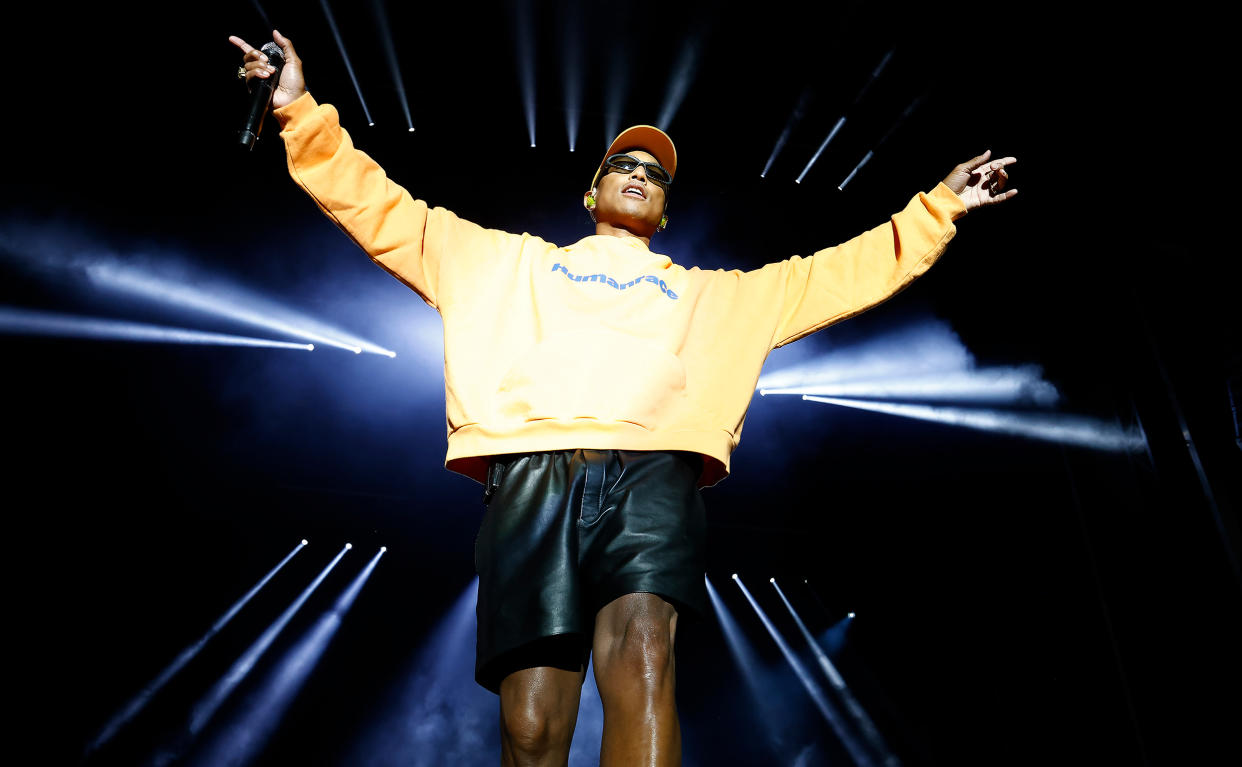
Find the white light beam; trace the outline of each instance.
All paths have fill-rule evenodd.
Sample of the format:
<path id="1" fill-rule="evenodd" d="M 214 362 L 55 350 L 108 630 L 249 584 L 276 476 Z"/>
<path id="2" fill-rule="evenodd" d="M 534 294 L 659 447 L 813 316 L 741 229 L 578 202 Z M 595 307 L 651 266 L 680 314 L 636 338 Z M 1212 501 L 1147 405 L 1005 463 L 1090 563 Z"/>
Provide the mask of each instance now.
<path id="1" fill-rule="evenodd" d="M 734 574 L 733 579 L 747 599 L 785 658 L 814 702 L 821 714 L 830 725 L 858 767 L 869 767 L 873 762 L 869 755 L 848 728 L 835 708 L 827 698 L 766 614 L 738 576 Z"/>
<path id="2" fill-rule="evenodd" d="M 87 276 L 95 286 L 146 298 L 157 302 L 190 309 L 344 349 L 360 355 L 363 351 L 394 357 L 395 353 L 270 301 L 242 288 L 217 281 L 213 284 L 202 278 L 187 282 L 176 282 L 137 268 L 102 260 L 86 265 Z"/>
<path id="3" fill-rule="evenodd" d="M 870 745 L 880 757 L 883 764 L 892 767 L 900 764 L 899 760 L 889 750 L 872 721 L 850 690 L 834 665 L 820 647 L 773 577 L 770 582 L 776 591 L 810 647 L 827 679 L 843 701 L 848 712 L 853 718 Z"/>
<path id="4" fill-rule="evenodd" d="M 224 701 L 249 672 L 300 608 L 350 548 L 347 543 L 333 559 L 286 609 L 239 658 L 194 708 L 188 727 L 189 734 L 194 735 L 200 733 Z"/>
<path id="5" fill-rule="evenodd" d="M 1029 404 L 1043 406 L 1054 406 L 1061 397 L 1054 385 L 1042 380 L 1042 371 L 1037 365 L 965 370 L 824 384 L 762 388 L 759 395 L 807 395 L 884 400 L 948 401 L 999 404 Z"/>
<path id="6" fill-rule="evenodd" d="M 997 410 L 868 401 L 803 395 L 803 400 L 847 407 L 963 427 L 983 431 L 1114 452 L 1141 451 L 1146 449 L 1146 441 L 1141 431 L 1135 427 L 1127 429 L 1111 423 L 1087 417 L 1066 414 L 1009 412 Z"/>
<path id="7" fill-rule="evenodd" d="M 0 307 L 0 333 L 94 339 L 101 340 L 277 348 L 312 351 L 315 345 L 272 340 L 118 320 L 69 315 L 33 310 Z"/>
<path id="8" fill-rule="evenodd" d="M 282 567 L 308 543 L 304 539 L 290 552 L 223 615 L 217 619 L 203 636 L 180 653 L 157 677 L 144 687 L 142 691 L 128 702 L 123 709 L 110 720 L 87 748 L 88 755 L 107 743 L 119 729 L 133 719 L 159 691 L 191 660 L 197 655 L 210 639 L 218 633 Z"/>
<path id="9" fill-rule="evenodd" d="M 326 0 L 320 0 L 321 6 L 345 65 L 350 78 L 358 97 L 369 126 L 373 126 L 374 122 L 364 99 L 356 76 L 334 18 Z"/>

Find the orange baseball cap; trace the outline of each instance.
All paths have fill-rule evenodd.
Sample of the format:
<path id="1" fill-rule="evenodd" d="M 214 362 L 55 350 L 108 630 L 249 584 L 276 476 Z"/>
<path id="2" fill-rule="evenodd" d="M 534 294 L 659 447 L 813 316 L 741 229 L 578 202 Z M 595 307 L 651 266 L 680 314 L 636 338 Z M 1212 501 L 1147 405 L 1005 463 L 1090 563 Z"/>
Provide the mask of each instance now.
<path id="1" fill-rule="evenodd" d="M 641 149 L 650 153 L 668 172 L 671 177 L 675 177 L 677 162 L 677 155 L 675 147 L 669 136 L 661 130 L 651 125 L 636 125 L 623 130 L 610 145 L 601 162 L 592 180 L 590 188 L 595 189 L 605 162 L 608 157 L 628 149 Z"/>

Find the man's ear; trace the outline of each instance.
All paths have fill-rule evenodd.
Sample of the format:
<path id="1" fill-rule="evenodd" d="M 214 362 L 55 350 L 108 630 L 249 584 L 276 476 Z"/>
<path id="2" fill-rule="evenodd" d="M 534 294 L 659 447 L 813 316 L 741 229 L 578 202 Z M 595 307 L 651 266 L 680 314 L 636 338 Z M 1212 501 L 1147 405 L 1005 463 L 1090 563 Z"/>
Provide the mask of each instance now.
<path id="1" fill-rule="evenodd" d="M 596 222 L 596 218 L 594 212 L 596 205 L 595 195 L 597 194 L 597 190 L 593 188 L 584 194 L 583 204 L 594 224 Z"/>

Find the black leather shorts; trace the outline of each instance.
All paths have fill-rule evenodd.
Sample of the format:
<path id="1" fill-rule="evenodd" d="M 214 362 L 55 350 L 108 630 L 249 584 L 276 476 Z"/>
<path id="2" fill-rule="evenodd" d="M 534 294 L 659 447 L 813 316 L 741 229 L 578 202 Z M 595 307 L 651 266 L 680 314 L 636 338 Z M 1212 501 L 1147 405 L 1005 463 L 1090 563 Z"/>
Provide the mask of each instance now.
<path id="1" fill-rule="evenodd" d="M 476 681 L 496 693 L 505 675 L 524 668 L 550 666 L 576 671 L 587 664 L 598 610 L 628 592 L 650 592 L 661 596 L 683 613 L 707 614 L 704 553 L 705 524 L 703 503 L 696 485 L 703 463 L 696 453 L 576 450 L 496 457 L 484 496 L 488 505 L 476 543 L 475 562 L 479 577 Z"/>

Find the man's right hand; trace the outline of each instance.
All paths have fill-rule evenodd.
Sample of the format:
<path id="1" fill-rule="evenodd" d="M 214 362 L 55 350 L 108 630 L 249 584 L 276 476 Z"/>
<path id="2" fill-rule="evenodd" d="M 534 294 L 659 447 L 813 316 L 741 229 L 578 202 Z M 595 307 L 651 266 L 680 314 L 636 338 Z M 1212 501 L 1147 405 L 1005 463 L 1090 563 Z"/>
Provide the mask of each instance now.
<path id="1" fill-rule="evenodd" d="M 273 93 L 272 104 L 273 109 L 288 105 L 306 92 L 301 60 L 297 55 L 290 40 L 273 29 L 273 39 L 282 49 L 285 61 L 277 87 Z M 267 56 L 237 36 L 230 36 L 228 40 L 244 52 L 243 59 L 247 88 L 255 78 L 268 78 L 274 72 L 274 68 L 268 61 Z"/>

